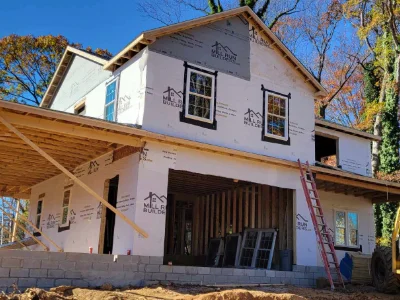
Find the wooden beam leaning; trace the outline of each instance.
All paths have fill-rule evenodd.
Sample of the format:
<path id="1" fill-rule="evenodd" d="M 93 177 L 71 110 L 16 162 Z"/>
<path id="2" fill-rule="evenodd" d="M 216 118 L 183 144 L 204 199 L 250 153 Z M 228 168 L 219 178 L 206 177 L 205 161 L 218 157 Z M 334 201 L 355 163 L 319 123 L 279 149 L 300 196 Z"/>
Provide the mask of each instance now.
<path id="1" fill-rule="evenodd" d="M 57 245 L 54 241 L 45 234 L 31 222 L 21 214 L 19 214 L 19 218 L 23 220 L 29 224 L 31 226 L 38 232 L 46 239 L 57 248 L 59 252 L 63 252 L 63 249 Z M 6 203 L 7 205 L 6 209 L 10 209 L 14 210 L 14 208 L 7 201 L 3 199 L 3 203 Z"/>
<path id="2" fill-rule="evenodd" d="M 49 251 L 49 248 L 43 243 L 38 239 L 23 226 L 22 226 L 17 220 L 16 225 L 20 228 L 39 244 L 43 247 L 45 251 Z M 1 206 L 0 209 L 8 218 L 12 219 L 12 215 L 8 214 Z"/>
<path id="3" fill-rule="evenodd" d="M 25 126 L 42 130 L 49 132 L 61 133 L 63 134 L 104 141 L 114 143 L 138 147 L 142 147 L 142 141 L 138 138 L 121 134 L 115 132 L 111 132 L 105 131 L 100 132 L 94 129 L 65 123 L 57 122 L 51 120 L 43 119 L 39 119 L 31 116 L 15 114 L 7 112 L 1 112 L 1 116 L 3 120 L 16 125 Z"/>
<path id="4" fill-rule="evenodd" d="M 110 204 L 84 183 L 69 171 L 50 156 L 30 140 L 26 137 L 12 125 L 7 121 L 0 114 L 0 122 L 4 124 L 7 128 L 19 137 L 41 155 L 71 179 L 85 190 L 97 200 L 108 208 L 123 220 L 127 223 L 136 231 L 146 238 L 148 237 L 148 234 L 141 228 L 128 218 L 122 213 Z"/>
<path id="5" fill-rule="evenodd" d="M 2 228 L 2 230 L 9 234 L 10 237 L 13 234 L 6 228 L 7 227 L 0 224 L 0 228 Z M 14 241 L 22 246 L 22 248 L 27 248 L 30 252 L 31 250 L 29 248 L 20 241 L 17 239 Z"/>

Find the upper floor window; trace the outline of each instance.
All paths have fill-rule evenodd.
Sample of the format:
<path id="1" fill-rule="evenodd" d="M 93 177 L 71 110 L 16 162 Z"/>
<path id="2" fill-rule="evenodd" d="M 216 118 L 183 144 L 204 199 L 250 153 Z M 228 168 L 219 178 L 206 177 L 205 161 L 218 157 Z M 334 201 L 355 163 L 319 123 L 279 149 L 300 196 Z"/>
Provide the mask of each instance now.
<path id="1" fill-rule="evenodd" d="M 262 140 L 270 142 L 280 143 L 281 144 L 290 145 L 289 130 L 289 101 L 291 97 L 291 94 L 286 95 L 266 89 L 262 85 L 264 103 L 263 116 Z"/>
<path id="2" fill-rule="evenodd" d="M 284 98 L 271 93 L 268 94 L 268 99 L 266 107 L 266 111 L 265 134 L 275 138 L 287 140 L 288 136 L 288 128 L 287 107 L 288 101 Z"/>
<path id="3" fill-rule="evenodd" d="M 118 80 L 116 79 L 106 85 L 106 95 L 105 108 L 104 119 L 108 121 L 115 121 L 116 119 L 116 107 L 118 94 L 117 87 Z"/>
<path id="4" fill-rule="evenodd" d="M 181 113 L 181 121 L 195 125 L 211 129 L 216 129 L 215 111 L 216 99 L 216 78 L 217 72 L 213 72 L 188 65 L 185 61 L 185 76 L 184 89 L 185 93 L 183 109 Z"/>
<path id="5" fill-rule="evenodd" d="M 339 246 L 358 247 L 359 243 L 358 234 L 358 214 L 355 212 L 339 211 L 335 211 L 335 245 Z"/>
<path id="6" fill-rule="evenodd" d="M 206 122 L 213 123 L 214 100 L 213 102 L 214 82 L 214 78 L 211 76 L 201 72 L 188 69 L 190 82 L 187 87 L 186 110 L 186 117 L 195 119 Z"/>

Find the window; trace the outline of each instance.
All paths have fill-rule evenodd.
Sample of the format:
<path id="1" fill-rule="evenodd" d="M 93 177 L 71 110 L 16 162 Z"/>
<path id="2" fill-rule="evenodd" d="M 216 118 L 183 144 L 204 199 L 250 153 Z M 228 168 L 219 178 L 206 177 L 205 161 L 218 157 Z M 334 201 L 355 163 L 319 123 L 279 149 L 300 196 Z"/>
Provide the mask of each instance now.
<path id="1" fill-rule="evenodd" d="M 279 92 L 274 91 L 267 89 L 262 85 L 261 89 L 263 92 L 263 119 L 262 134 L 261 138 L 263 141 L 285 145 L 290 145 L 289 128 L 289 100 L 292 98 L 290 93 L 286 95 Z"/>
<path id="2" fill-rule="evenodd" d="M 239 261 L 239 266 L 243 267 L 254 268 L 259 268 L 270 269 L 272 264 L 272 260 L 273 254 L 275 248 L 275 244 L 277 232 L 273 229 L 245 229 L 241 249 Z"/>
<path id="3" fill-rule="evenodd" d="M 104 119 L 108 121 L 115 121 L 116 119 L 116 114 L 117 94 L 117 84 L 118 80 L 117 79 L 106 85 L 106 95 L 105 108 Z"/>
<path id="4" fill-rule="evenodd" d="M 39 199 L 38 202 L 36 216 L 36 228 L 40 229 L 41 222 L 41 218 L 43 205 L 43 200 L 41 199 Z"/>
<path id="5" fill-rule="evenodd" d="M 187 89 L 186 113 L 186 117 L 195 119 L 206 122 L 212 123 L 213 121 L 214 102 L 213 101 L 214 83 L 214 79 L 212 76 L 196 71 L 188 70 L 190 80 Z"/>
<path id="6" fill-rule="evenodd" d="M 321 164 L 330 166 L 334 167 L 338 167 L 339 163 L 338 164 L 339 153 L 338 148 L 339 150 L 339 138 L 322 133 L 315 133 L 315 160 L 317 164 Z"/>
<path id="7" fill-rule="evenodd" d="M 183 108 L 180 117 L 180 121 L 210 129 L 216 129 L 215 111 L 216 95 L 215 89 L 217 72 L 213 72 L 188 65 L 185 61 L 185 74 L 184 91 L 185 95 Z"/>
<path id="8" fill-rule="evenodd" d="M 64 193 L 62 205 L 62 220 L 61 225 L 63 225 L 67 223 L 68 219 L 69 208 L 70 196 L 70 190 L 65 190 Z"/>
<path id="9" fill-rule="evenodd" d="M 288 110 L 288 99 L 271 93 L 268 93 L 267 99 L 265 117 L 266 115 L 265 126 L 265 135 L 268 136 L 279 139 L 286 140 L 288 139 L 288 120 L 287 116 Z"/>
<path id="10" fill-rule="evenodd" d="M 342 246 L 354 247 L 358 247 L 359 242 L 358 239 L 358 214 L 354 212 L 336 211 L 335 214 L 335 245 Z"/>

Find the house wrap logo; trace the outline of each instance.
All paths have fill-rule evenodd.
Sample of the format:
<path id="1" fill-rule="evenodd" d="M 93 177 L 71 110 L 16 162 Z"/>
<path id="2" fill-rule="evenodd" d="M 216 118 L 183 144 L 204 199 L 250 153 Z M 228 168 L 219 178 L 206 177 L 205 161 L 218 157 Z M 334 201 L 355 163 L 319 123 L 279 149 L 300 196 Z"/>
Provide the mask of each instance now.
<path id="1" fill-rule="evenodd" d="M 254 26 L 251 26 L 251 29 L 249 29 L 249 35 L 250 41 L 259 45 L 267 47 L 272 49 L 272 48 L 269 42 L 264 39 L 265 38 L 260 37 Z"/>
<path id="2" fill-rule="evenodd" d="M 177 91 L 174 89 L 168 86 L 167 90 L 163 92 L 163 104 L 168 105 L 174 107 L 181 108 L 183 103 L 183 94 L 181 91 Z"/>
<path id="3" fill-rule="evenodd" d="M 236 63 L 237 55 L 227 46 L 222 45 L 222 44 L 217 41 L 216 41 L 214 45 L 212 45 L 211 50 L 211 56 L 215 58 L 233 63 Z"/>
<path id="4" fill-rule="evenodd" d="M 163 195 L 159 196 L 155 193 L 149 192 L 149 196 L 144 199 L 144 205 L 143 212 L 153 214 L 165 214 L 166 212 L 166 206 L 167 198 Z"/>
<path id="5" fill-rule="evenodd" d="M 247 111 L 244 115 L 244 124 L 252 127 L 261 128 L 262 126 L 262 120 L 263 118 L 261 113 L 255 112 L 251 109 L 249 107 Z"/>
<path id="6" fill-rule="evenodd" d="M 296 217 L 297 222 L 296 227 L 297 230 L 310 231 L 312 230 L 310 229 L 308 229 L 308 225 L 309 221 L 302 216 L 301 214 L 297 214 Z"/>

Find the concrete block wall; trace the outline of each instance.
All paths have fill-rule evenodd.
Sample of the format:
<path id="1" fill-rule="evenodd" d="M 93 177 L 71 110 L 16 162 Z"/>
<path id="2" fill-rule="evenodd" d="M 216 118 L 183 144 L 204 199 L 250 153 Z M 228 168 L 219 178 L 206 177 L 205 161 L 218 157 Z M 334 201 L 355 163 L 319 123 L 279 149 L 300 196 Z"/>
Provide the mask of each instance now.
<path id="1" fill-rule="evenodd" d="M 293 271 L 289 272 L 270 270 L 261 270 L 226 268 L 192 267 L 188 266 L 171 266 L 163 265 L 163 257 L 136 256 L 92 254 L 80 253 L 64 253 L 16 250 L 0 250 L 0 291 L 10 292 L 15 284 L 20 291 L 30 287 L 50 288 L 61 285 L 70 285 L 80 287 L 96 287 L 108 282 L 117 287 L 130 285 L 135 286 L 143 285 L 147 281 L 158 281 L 162 283 L 181 283 L 205 285 L 266 283 L 270 284 L 279 283 L 303 286 L 314 286 L 317 277 L 325 277 L 323 268 L 317 267 L 294 266 Z"/>

